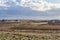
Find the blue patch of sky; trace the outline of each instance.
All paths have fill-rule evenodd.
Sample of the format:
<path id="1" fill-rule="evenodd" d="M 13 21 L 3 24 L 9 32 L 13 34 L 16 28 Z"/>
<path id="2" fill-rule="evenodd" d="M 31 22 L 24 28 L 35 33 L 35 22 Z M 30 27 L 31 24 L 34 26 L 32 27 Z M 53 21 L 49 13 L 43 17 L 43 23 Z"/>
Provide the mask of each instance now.
<path id="1" fill-rule="evenodd" d="M 20 2 L 22 0 L 17 0 L 15 1 Z"/>

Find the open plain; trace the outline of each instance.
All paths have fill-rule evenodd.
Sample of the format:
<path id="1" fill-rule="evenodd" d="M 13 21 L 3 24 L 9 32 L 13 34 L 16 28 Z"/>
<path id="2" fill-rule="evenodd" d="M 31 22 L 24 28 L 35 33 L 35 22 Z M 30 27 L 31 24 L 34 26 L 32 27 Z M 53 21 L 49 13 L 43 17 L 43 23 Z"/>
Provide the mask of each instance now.
<path id="1" fill-rule="evenodd" d="M 0 40 L 60 40 L 60 25 L 50 25 L 49 26 L 48 21 L 41 21 L 27 20 L 22 20 L 18 21 L 12 21 L 4 22 L 0 22 Z"/>

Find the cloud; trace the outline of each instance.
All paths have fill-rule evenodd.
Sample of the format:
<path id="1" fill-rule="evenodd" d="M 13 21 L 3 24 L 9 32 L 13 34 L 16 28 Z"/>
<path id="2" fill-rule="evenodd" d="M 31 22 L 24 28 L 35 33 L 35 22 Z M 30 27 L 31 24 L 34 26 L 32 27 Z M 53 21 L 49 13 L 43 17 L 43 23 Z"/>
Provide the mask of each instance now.
<path id="1" fill-rule="evenodd" d="M 6 7 L 6 4 L 0 4 L 0 7 L 4 7 L 2 6 Z"/>
<path id="2" fill-rule="evenodd" d="M 8 0 L 8 1 L 5 0 L 5 1 L 0 1 L 0 8 L 3 7 L 3 10 L 2 9 L 0 10 L 0 19 L 2 19 L 3 18 L 4 19 L 5 18 L 5 19 L 35 19 L 35 20 L 43 20 L 43 19 L 60 19 L 60 9 L 59 8 L 60 8 L 60 3 L 49 3 L 50 2 L 44 1 L 44 0 Z M 4 10 L 5 9 L 8 8 L 7 10 Z M 8 8 L 9 7 L 9 8 Z"/>
<path id="3" fill-rule="evenodd" d="M 0 0 L 0 7 L 9 7 L 15 5 L 16 6 L 20 6 L 29 8 L 33 10 L 40 11 L 44 11 L 53 9 L 58 8 L 60 8 L 60 3 L 50 3 L 46 1 L 48 0 Z"/>
<path id="4" fill-rule="evenodd" d="M 9 7 L 17 4 L 16 0 L 0 0 L 0 7 Z"/>
<path id="5" fill-rule="evenodd" d="M 7 2 L 5 1 L 0 1 L 0 7 L 4 7 L 2 6 L 6 7 L 8 5 L 4 4 Z"/>
<path id="6" fill-rule="evenodd" d="M 33 20 L 49 20 L 49 19 L 60 19 L 59 17 L 60 17 L 60 9 L 52 9 L 47 11 L 35 11 L 35 10 L 32 10 L 28 8 L 24 8 L 24 7 L 18 8 L 18 7 L 17 8 L 14 8 L 14 7 L 12 8 L 12 7 L 9 10 L 6 11 L 4 10 L 4 11 L 0 11 L 0 17 L 2 17 L 0 19 L 33 19 Z M 17 9 L 18 8 L 18 9 Z"/>
<path id="7" fill-rule="evenodd" d="M 42 0 L 21 0 L 20 3 L 17 3 L 19 6 L 31 8 L 33 10 L 40 11 L 44 11 L 56 8 L 60 8 L 60 3 L 50 3 L 46 1 Z"/>
<path id="8" fill-rule="evenodd" d="M 8 0 L 0 0 L 0 8 L 4 8 L 11 7 L 7 4 L 11 1 Z"/>

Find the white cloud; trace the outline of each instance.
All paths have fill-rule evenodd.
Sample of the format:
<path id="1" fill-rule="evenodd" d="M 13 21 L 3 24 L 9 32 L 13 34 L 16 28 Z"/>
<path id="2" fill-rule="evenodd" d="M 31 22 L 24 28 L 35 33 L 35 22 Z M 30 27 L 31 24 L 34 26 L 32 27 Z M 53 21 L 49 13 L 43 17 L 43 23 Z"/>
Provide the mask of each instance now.
<path id="1" fill-rule="evenodd" d="M 10 3 L 13 2 L 13 3 L 17 3 L 16 0 L 0 0 L 0 7 L 9 7 L 11 5 L 7 3 Z M 12 4 L 11 4 L 12 5 Z"/>
<path id="2" fill-rule="evenodd" d="M 14 2 L 16 2 L 16 0 L 11 0 Z"/>
<path id="3" fill-rule="evenodd" d="M 3 1 L 5 0 L 0 0 L 0 7 L 8 7 L 6 3 L 7 1 L 8 0 Z"/>
<path id="4" fill-rule="evenodd" d="M 5 3 L 8 2 L 14 2 L 16 4 L 14 5 L 25 7 L 31 8 L 33 10 L 40 11 L 44 11 L 56 8 L 60 8 L 60 3 L 49 3 L 45 0 L 22 0 L 19 2 L 16 1 L 18 0 L 0 0 L 0 6 L 3 7 L 8 7 L 10 6 Z"/>
<path id="5" fill-rule="evenodd" d="M 43 20 L 43 19 L 60 19 L 60 9 L 57 8 L 60 8 L 60 3 L 48 3 L 47 1 L 44 1 L 44 0 L 21 0 L 21 1 L 19 0 L 20 2 L 17 1 L 17 0 L 5 0 L 5 1 L 2 1 L 2 0 L 0 1 L 0 8 L 3 7 L 6 11 L 7 7 L 11 6 L 10 7 L 14 5 L 16 5 L 16 6 L 22 6 L 22 10 L 21 9 L 19 11 L 21 14 L 19 14 L 19 16 L 14 14 L 14 16 L 12 14 L 9 16 L 8 15 L 4 15 L 2 14 L 3 16 L 2 16 L 3 17 L 3 16 L 7 16 L 6 20 L 7 18 L 10 19 L 10 18 L 15 19 L 15 18 L 20 19 L 21 18 L 21 19 L 36 19 L 36 20 L 42 19 Z M 29 10 L 27 9 L 23 9 L 23 7 L 28 7 L 29 8 L 32 9 L 32 11 Z M 33 11 L 34 10 L 38 11 L 35 13 L 35 11 Z M 30 15 L 29 13 L 33 13 Z M 14 8 L 11 8 L 11 9 L 14 9 Z M 25 12 L 22 12 L 22 11 L 25 11 Z M 8 2 L 8 4 L 6 4 Z M 10 2 L 11 4 L 9 4 Z M 41 11 L 43 11 L 42 13 Z M 28 14 L 29 16 L 27 16 Z M 53 10 L 53 9 L 55 9 Z M 29 11 L 27 12 L 27 11 Z M 22 14 L 22 16 L 21 15 Z M 15 6 L 14 6 L 15 7 Z M 51 10 L 50 10 L 51 9 Z M 47 11 L 46 10 L 47 10 Z M 21 11 L 21 12 L 20 11 Z M 40 12 L 39 11 L 40 11 Z M 4 12 L 5 13 L 5 12 Z M 10 12 L 9 12 L 10 13 Z M 29 12 L 29 13 L 28 12 Z M 8 14 L 8 13 L 7 13 Z M 18 13 L 17 13 L 18 14 Z M 12 15 L 12 16 L 11 15 Z M 24 16 L 25 15 L 25 16 Z"/>
<path id="6" fill-rule="evenodd" d="M 1 7 L 4 7 L 2 6 L 6 7 L 6 5 L 4 4 L 0 4 Z"/>
<path id="7" fill-rule="evenodd" d="M 55 8 L 60 8 L 60 3 L 48 3 L 47 1 L 41 0 L 21 0 L 20 5 L 18 2 L 17 4 L 23 7 L 28 7 L 32 9 L 32 10 L 43 11 L 49 10 Z"/>

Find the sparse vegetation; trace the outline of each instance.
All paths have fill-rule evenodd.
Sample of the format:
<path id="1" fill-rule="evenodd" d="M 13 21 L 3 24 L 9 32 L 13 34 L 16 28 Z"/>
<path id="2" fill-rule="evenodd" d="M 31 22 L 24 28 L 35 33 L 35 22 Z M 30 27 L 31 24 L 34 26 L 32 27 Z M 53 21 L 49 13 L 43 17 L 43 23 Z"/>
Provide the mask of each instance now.
<path id="1" fill-rule="evenodd" d="M 58 34 L 59 35 L 55 34 L 56 35 L 52 34 L 43 34 L 36 36 L 38 35 L 29 35 L 25 34 L 27 35 L 20 34 L 8 33 L 0 33 L 0 40 L 60 40 L 60 35 Z M 32 32 L 32 34 L 33 34 L 33 33 Z"/>
<path id="2" fill-rule="evenodd" d="M 32 20 L 28 21 L 29 20 L 25 21 L 27 20 L 23 20 L 19 22 L 18 20 L 18 23 L 16 19 L 15 21 L 17 22 L 12 21 L 14 22 L 9 21 L 11 22 L 0 22 L 0 40 L 60 40 L 60 32 L 59 28 L 60 30 L 60 25 L 51 25 L 45 24 L 47 25 L 42 25 L 41 26 L 41 22 L 44 22 L 42 24 L 43 24 L 48 21 L 34 21 L 35 20 L 31 21 Z M 9 32 L 10 33 L 5 33 L 5 32 Z M 17 34 L 14 33 L 18 32 Z M 33 34 L 34 32 L 36 35 Z M 22 33 L 22 34 L 19 33 L 23 32 Z M 29 34 L 30 35 L 27 34 L 28 32 Z M 32 34 L 32 35 L 30 34 L 31 32 Z M 11 33 L 12 31 L 13 33 Z M 36 24 L 37 23 L 39 24 Z M 43 30 L 42 31 L 42 29 L 43 29 Z M 54 30 L 51 30 L 52 29 Z M 3 31 L 3 32 L 2 33 L 2 31 Z M 24 35 L 24 33 L 25 33 L 25 34 Z M 38 36 L 38 34 L 39 34 L 39 35 Z"/>

